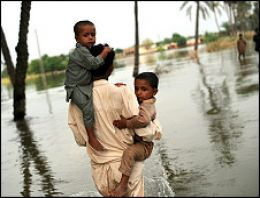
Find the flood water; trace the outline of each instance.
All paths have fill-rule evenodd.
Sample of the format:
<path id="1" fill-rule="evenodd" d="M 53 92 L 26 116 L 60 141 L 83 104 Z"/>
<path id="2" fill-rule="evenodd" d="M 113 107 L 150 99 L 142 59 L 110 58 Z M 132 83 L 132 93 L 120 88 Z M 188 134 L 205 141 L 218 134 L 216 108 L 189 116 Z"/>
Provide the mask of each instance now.
<path id="1" fill-rule="evenodd" d="M 160 82 L 157 97 L 157 115 L 163 127 L 163 136 L 161 141 L 155 143 L 155 147 L 151 157 L 146 160 L 144 169 L 145 183 L 145 196 L 157 196 L 161 197 L 172 196 L 202 197 L 223 196 L 259 196 L 259 61 L 258 54 L 252 49 L 248 49 L 245 60 L 237 61 L 236 49 L 227 49 L 219 52 L 207 53 L 202 50 L 200 54 L 200 64 L 195 63 L 187 57 L 170 59 L 162 61 L 152 61 L 140 64 L 140 71 L 159 71 Z M 13 122 L 13 109 L 10 88 L 1 86 L 1 196 L 101 196 L 96 190 L 91 176 L 89 159 L 84 148 L 78 147 L 67 124 L 67 115 L 68 105 L 65 101 L 65 93 L 63 88 L 64 74 L 59 77 L 48 78 L 49 90 L 44 90 L 40 78 L 28 84 L 26 96 L 26 120 L 18 122 Z M 124 82 L 133 88 L 132 82 L 133 58 L 122 62 L 127 66 L 116 69 L 110 79 L 111 82 Z M 149 56 L 141 58 L 157 60 L 157 55 Z M 46 97 L 47 92 L 51 102 L 49 106 Z"/>

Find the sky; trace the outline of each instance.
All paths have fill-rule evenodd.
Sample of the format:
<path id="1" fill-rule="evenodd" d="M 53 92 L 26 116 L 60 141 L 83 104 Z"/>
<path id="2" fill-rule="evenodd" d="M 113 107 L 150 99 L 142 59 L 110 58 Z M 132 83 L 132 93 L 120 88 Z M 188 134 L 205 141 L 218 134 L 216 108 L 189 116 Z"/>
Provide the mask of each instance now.
<path id="1" fill-rule="evenodd" d="M 96 25 L 96 44 L 101 43 L 107 43 L 114 48 L 125 48 L 133 46 L 135 42 L 135 34 L 134 1 L 32 1 L 31 8 L 29 26 L 28 41 L 29 61 L 39 58 L 38 48 L 37 44 L 36 33 L 37 31 L 40 51 L 41 55 L 47 54 L 50 56 L 54 56 L 62 54 L 68 54 L 70 50 L 75 47 L 75 41 L 73 29 L 74 24 L 80 20 L 90 20 Z M 195 4 L 193 1 L 194 6 L 192 10 L 194 16 L 190 21 L 190 17 L 186 15 L 186 10 L 179 10 L 183 1 L 139 1 L 138 4 L 139 41 L 141 44 L 144 39 L 151 39 L 154 43 L 165 38 L 171 38 L 173 33 L 178 33 L 184 36 L 193 36 L 195 31 Z M 18 40 L 18 32 L 19 26 L 21 1 L 1 1 L 1 25 L 4 31 L 13 62 L 16 63 L 16 54 L 15 50 Z M 213 13 L 207 20 L 201 18 L 200 23 L 200 35 L 206 32 L 214 32 L 218 31 L 215 21 Z M 228 20 L 227 15 L 224 11 L 220 16 L 219 23 L 221 24 Z"/>

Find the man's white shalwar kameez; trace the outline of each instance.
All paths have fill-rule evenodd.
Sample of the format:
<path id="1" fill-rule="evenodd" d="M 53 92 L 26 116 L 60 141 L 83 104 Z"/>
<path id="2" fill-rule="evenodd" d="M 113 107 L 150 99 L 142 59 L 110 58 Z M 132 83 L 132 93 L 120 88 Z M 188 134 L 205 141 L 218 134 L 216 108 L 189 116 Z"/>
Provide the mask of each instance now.
<path id="1" fill-rule="evenodd" d="M 70 103 L 69 108 L 69 125 L 73 131 L 75 130 L 82 134 L 87 144 L 87 152 L 91 160 L 92 176 L 97 189 L 104 196 L 108 196 L 108 192 L 114 189 L 117 183 L 119 183 L 122 175 L 118 169 L 120 165 L 123 152 L 129 145 L 133 144 L 133 136 L 134 131 L 130 129 L 123 129 L 121 130 L 113 126 L 113 120 L 117 120 L 120 119 L 120 114 L 127 118 L 138 114 L 138 103 L 134 92 L 130 90 L 130 88 L 126 86 L 122 86 L 118 87 L 108 82 L 107 80 L 102 79 L 94 81 L 93 88 L 93 96 L 94 118 L 95 119 L 94 126 L 95 135 L 105 149 L 104 151 L 95 151 L 88 143 L 88 139 L 84 125 L 81 111 L 79 109 L 75 104 Z M 144 161 L 140 162 L 136 162 L 130 176 L 127 196 L 144 196 L 144 184 L 143 171 Z M 136 134 L 150 138 L 162 131 L 159 123 L 155 121 L 158 124 L 150 123 L 147 128 L 135 129 Z"/>

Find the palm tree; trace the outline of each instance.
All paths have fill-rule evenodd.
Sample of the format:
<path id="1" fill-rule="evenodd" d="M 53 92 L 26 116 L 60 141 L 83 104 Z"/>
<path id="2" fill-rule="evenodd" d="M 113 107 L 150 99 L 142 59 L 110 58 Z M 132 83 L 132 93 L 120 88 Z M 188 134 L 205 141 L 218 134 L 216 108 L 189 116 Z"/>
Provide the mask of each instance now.
<path id="1" fill-rule="evenodd" d="M 216 13 L 217 11 L 219 15 L 221 15 L 223 6 L 221 4 L 219 1 L 208 1 L 208 5 L 214 14 L 215 21 L 219 32 L 220 32 L 220 26 L 218 22 Z"/>
<path id="2" fill-rule="evenodd" d="M 134 5 L 135 21 L 135 60 L 133 73 L 133 77 L 136 77 L 138 75 L 139 69 L 139 38 L 138 21 L 138 5 L 136 0 Z"/>
<path id="3" fill-rule="evenodd" d="M 13 102 L 14 112 L 14 119 L 15 121 L 19 120 L 23 120 L 25 115 L 25 80 L 28 64 L 28 55 L 27 38 L 29 22 L 30 17 L 31 1 L 22 1 L 21 6 L 21 14 L 19 32 L 18 43 L 15 49 L 17 53 L 16 69 L 15 69 L 13 64 L 12 63 L 10 55 L 8 55 L 9 51 L 7 44 L 5 40 L 5 36 L 2 27 L 0 28 L 2 29 L 1 34 L 1 48 L 8 68 L 11 72 L 9 73 L 11 80 L 13 84 L 14 98 Z"/>
<path id="4" fill-rule="evenodd" d="M 195 32 L 195 41 L 194 52 L 195 50 L 194 54 L 197 61 L 198 63 L 198 56 L 197 52 L 198 46 L 198 40 L 199 34 L 198 36 L 199 28 L 199 11 L 201 11 L 203 18 L 206 19 L 209 14 L 207 8 L 208 7 L 202 6 L 200 5 L 200 1 L 195 1 L 196 5 L 196 15 Z M 187 8 L 186 12 L 188 16 L 189 15 L 191 20 L 192 5 L 191 5 Z M 181 5 L 180 10 L 181 10 L 189 3 L 191 3 L 191 1 L 186 1 Z"/>
<path id="5" fill-rule="evenodd" d="M 230 30 L 230 34 L 233 35 L 235 34 L 236 30 L 236 26 L 235 11 L 235 6 L 237 3 L 237 1 L 224 1 L 224 4 L 227 5 L 227 12 L 229 20 Z"/>

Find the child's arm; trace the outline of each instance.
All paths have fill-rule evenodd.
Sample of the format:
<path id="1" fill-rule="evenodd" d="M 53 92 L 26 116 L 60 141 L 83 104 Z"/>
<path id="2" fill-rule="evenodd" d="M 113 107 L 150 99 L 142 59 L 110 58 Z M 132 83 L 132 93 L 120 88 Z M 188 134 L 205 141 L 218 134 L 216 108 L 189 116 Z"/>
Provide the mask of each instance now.
<path id="1" fill-rule="evenodd" d="M 77 49 L 77 53 L 72 55 L 70 58 L 74 59 L 80 66 L 85 68 L 88 70 L 95 70 L 97 69 L 104 64 L 104 60 L 109 52 L 110 52 L 110 48 L 108 46 L 104 47 L 103 51 L 97 56 L 95 57 L 92 55 L 88 49 L 82 46 L 79 46 Z"/>
<path id="2" fill-rule="evenodd" d="M 113 123 L 113 125 L 120 129 L 122 129 L 127 128 L 126 124 L 126 120 L 128 119 L 124 118 L 121 114 L 120 117 L 122 119 L 118 120 L 114 120 Z"/>
<path id="3" fill-rule="evenodd" d="M 153 116 L 151 116 L 147 109 L 141 106 L 140 105 L 139 111 L 139 115 L 137 115 L 127 119 L 122 116 L 119 116 L 122 118 L 119 120 L 115 120 L 113 121 L 113 125 L 120 129 L 128 128 L 133 129 L 143 128 L 147 126 L 150 122 L 151 121 Z"/>

